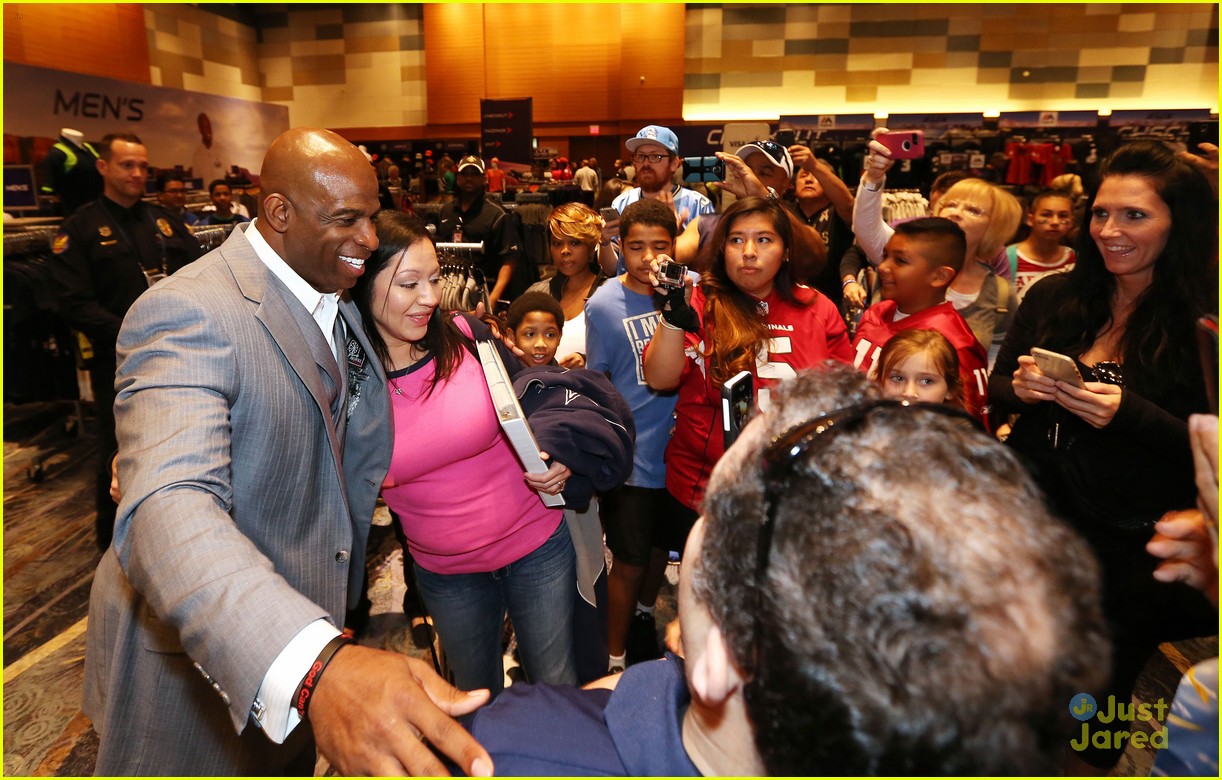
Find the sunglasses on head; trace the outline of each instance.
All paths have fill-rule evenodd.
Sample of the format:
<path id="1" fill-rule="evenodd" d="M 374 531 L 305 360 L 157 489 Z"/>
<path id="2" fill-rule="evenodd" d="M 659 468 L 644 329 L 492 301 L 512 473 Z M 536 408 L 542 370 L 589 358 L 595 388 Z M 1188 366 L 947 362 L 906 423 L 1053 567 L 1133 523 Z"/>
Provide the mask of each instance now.
<path id="1" fill-rule="evenodd" d="M 761 634 L 760 617 L 764 608 L 764 592 L 777 516 L 780 495 L 790 486 L 795 474 L 794 464 L 826 448 L 838 433 L 859 428 L 866 419 L 879 410 L 904 409 L 911 413 L 930 414 L 968 423 L 973 429 L 982 430 L 979 420 L 961 409 L 943 404 L 913 403 L 896 399 L 873 399 L 835 410 L 795 425 L 773 438 L 761 455 L 764 490 L 765 521 L 758 530 L 755 576 L 756 599 L 754 637 L 756 657 L 754 678 L 761 681 L 766 673 L 759 652 Z M 750 684 L 747 689 L 748 696 L 756 686 Z"/>
<path id="2" fill-rule="evenodd" d="M 771 140 L 757 141 L 752 143 L 760 148 L 777 160 L 782 160 L 784 157 L 785 147 Z"/>

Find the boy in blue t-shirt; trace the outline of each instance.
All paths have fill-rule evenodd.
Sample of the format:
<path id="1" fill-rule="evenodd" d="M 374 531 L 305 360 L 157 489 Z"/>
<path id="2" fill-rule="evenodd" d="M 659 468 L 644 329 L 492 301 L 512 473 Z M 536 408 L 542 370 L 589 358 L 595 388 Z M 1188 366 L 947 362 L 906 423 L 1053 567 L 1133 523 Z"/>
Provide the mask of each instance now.
<path id="1" fill-rule="evenodd" d="M 603 497 L 602 508 L 607 544 L 614 558 L 609 577 L 609 672 L 620 671 L 627 665 L 659 656 L 659 650 L 653 608 L 665 574 L 668 550 L 681 548 L 686 529 L 674 529 L 669 521 L 669 494 L 665 487 L 664 451 L 672 430 L 676 394 L 651 391 L 644 379 L 642 354 L 659 322 L 661 299 L 655 297 L 650 277 L 650 262 L 663 256 L 673 257 L 677 229 L 674 211 L 659 201 L 644 199 L 631 204 L 622 213 L 619 228 L 626 272 L 602 285 L 586 303 L 587 368 L 604 371 L 631 408 L 636 425 L 634 468 L 626 484 Z"/>

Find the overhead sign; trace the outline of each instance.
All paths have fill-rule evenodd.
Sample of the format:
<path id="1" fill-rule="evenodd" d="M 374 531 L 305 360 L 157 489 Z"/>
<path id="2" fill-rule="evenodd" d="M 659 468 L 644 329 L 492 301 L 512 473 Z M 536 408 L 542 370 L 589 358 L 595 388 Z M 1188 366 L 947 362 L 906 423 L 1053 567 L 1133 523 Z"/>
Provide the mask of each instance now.
<path id="1" fill-rule="evenodd" d="M 517 98 L 513 99 L 481 99 L 481 148 L 483 157 L 487 160 L 496 157 L 503 163 L 515 163 L 529 165 L 532 159 L 533 117 L 533 98 Z"/>
<path id="2" fill-rule="evenodd" d="M 1113 111 L 1107 120 L 1110 127 L 1120 127 L 1134 125 L 1152 126 L 1163 125 L 1177 125 L 1191 121 L 1201 121 L 1216 119 L 1208 109 L 1183 109 L 1179 110 L 1121 110 Z"/>
<path id="3" fill-rule="evenodd" d="M 1097 111 L 1029 111 L 1027 112 L 1002 112 L 999 117 L 998 124 L 998 129 L 1042 128 L 1097 127 L 1099 118 Z"/>
<path id="4" fill-rule="evenodd" d="M 877 125 L 873 114 L 839 114 L 837 115 L 783 115 L 779 117 L 779 127 L 787 129 L 817 131 L 828 131 L 849 130 L 869 132 Z"/>

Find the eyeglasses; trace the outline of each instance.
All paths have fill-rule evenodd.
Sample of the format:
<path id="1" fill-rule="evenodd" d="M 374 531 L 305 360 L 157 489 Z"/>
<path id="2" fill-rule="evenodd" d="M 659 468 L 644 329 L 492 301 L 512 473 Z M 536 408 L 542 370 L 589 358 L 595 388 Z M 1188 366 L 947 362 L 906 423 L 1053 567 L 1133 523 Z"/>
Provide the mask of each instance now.
<path id="1" fill-rule="evenodd" d="M 635 153 L 632 157 L 633 162 L 640 164 L 645 162 L 658 163 L 669 158 L 670 155 L 666 154 L 651 154 Z"/>
<path id="2" fill-rule="evenodd" d="M 939 213 L 943 212 L 948 209 L 955 209 L 975 218 L 987 217 L 990 213 L 973 204 L 959 201 L 940 201 L 939 206 Z"/>
<path id="3" fill-rule="evenodd" d="M 755 655 L 753 676 L 745 691 L 748 700 L 755 696 L 754 691 L 764 690 L 767 671 L 760 648 L 762 636 L 760 619 L 765 607 L 764 595 L 780 496 L 789 489 L 795 475 L 794 466 L 798 461 L 826 448 L 838 432 L 855 429 L 873 413 L 882 410 L 906 409 L 905 413 L 926 412 L 966 423 L 976 430 L 982 430 L 977 418 L 958 408 L 944 404 L 916 403 L 895 399 L 873 399 L 833 411 L 794 426 L 774 438 L 764 450 L 761 457 L 764 486 L 765 521 L 758 532 L 755 574 L 756 603 L 754 615 L 753 644 Z"/>

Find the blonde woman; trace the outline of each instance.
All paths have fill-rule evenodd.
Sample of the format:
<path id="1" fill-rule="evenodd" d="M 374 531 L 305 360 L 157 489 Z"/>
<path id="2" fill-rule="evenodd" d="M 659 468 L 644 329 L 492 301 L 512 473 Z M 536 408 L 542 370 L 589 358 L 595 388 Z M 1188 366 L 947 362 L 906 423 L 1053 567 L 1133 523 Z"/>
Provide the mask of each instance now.
<path id="1" fill-rule="evenodd" d="M 586 301 L 607 278 L 600 267 L 599 256 L 603 221 L 599 215 L 587 206 L 573 202 L 557 206 L 548 217 L 547 223 L 550 257 L 558 273 L 550 279 L 541 281 L 531 286 L 527 291 L 547 293 L 560 302 L 565 318 L 561 340 L 556 354 L 559 365 L 569 368 L 584 368 L 586 361 L 586 331 L 584 306 Z"/>

